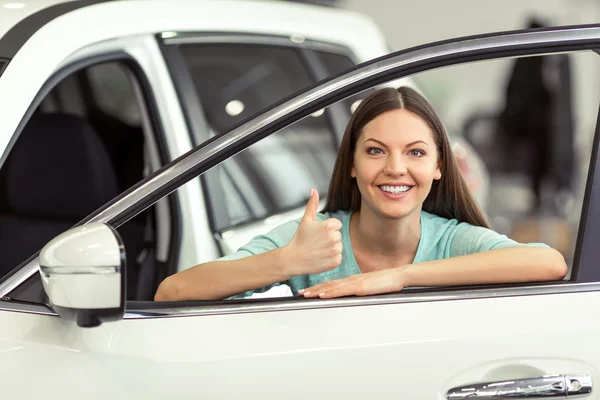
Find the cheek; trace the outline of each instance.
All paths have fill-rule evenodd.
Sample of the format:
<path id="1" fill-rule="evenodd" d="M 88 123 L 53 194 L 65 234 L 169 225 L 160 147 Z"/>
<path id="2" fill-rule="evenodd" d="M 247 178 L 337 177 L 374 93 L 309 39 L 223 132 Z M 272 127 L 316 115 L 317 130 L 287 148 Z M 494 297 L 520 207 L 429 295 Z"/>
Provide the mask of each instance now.
<path id="1" fill-rule="evenodd" d="M 353 175 L 357 180 L 361 180 L 365 181 L 372 180 L 378 174 L 379 168 L 378 164 L 372 160 L 367 160 L 360 158 L 355 159 L 354 164 L 352 169 Z"/>
<path id="2" fill-rule="evenodd" d="M 436 163 L 424 162 L 414 166 L 413 173 L 418 176 L 418 179 L 425 181 L 430 181 L 435 179 L 439 179 L 438 174 L 439 174 L 439 170 Z"/>
<path id="3" fill-rule="evenodd" d="M 361 176 L 364 175 L 364 165 L 363 161 L 359 155 L 358 158 L 356 154 L 355 153 L 354 158 L 351 170 L 351 176 L 354 178 L 360 179 Z"/>

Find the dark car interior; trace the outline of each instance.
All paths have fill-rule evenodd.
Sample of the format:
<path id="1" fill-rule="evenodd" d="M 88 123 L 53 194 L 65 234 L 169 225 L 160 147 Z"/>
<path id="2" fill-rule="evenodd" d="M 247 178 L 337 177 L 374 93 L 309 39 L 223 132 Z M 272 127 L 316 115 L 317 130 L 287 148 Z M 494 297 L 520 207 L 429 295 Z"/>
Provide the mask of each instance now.
<path id="1" fill-rule="evenodd" d="M 0 171 L 0 246 L 3 256 L 0 262 L 0 277 L 5 275 L 43 247 L 50 240 L 71 227 L 110 200 L 143 178 L 145 165 L 144 152 L 145 140 L 141 123 L 132 123 L 105 109 L 96 90 L 111 90 L 110 87 L 94 85 L 89 70 L 84 69 L 66 78 L 45 98 L 25 127 Z M 134 300 L 151 300 L 156 284 L 153 221 L 154 208 L 150 208 L 125 224 L 118 229 L 127 250 L 127 298 Z M 122 82 L 127 75 L 110 77 L 120 86 L 118 95 L 134 96 L 130 81 Z M 122 71 L 122 65 L 109 65 L 106 71 Z M 122 85 L 129 85 L 129 93 Z M 144 276 L 143 282 L 138 278 Z"/>

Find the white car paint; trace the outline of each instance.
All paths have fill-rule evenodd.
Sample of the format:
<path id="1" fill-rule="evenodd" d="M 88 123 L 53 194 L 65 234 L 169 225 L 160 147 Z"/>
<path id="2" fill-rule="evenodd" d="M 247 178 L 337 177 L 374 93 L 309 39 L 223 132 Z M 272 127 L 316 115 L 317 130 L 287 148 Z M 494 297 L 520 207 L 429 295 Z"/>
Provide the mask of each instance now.
<path id="1" fill-rule="evenodd" d="M 90 399 L 236 398 L 291 399 L 319 398 L 442 399 L 450 388 L 482 381 L 498 381 L 564 373 L 589 374 L 595 383 L 599 382 L 600 351 L 595 346 L 600 327 L 590 315 L 590 308 L 600 300 L 597 288 L 591 286 L 572 293 L 533 294 L 525 289 L 501 290 L 472 294 L 406 297 L 390 302 L 377 297 L 344 301 L 296 301 L 297 307 L 264 308 L 264 303 L 234 303 L 185 309 L 178 317 L 153 317 L 142 312 L 130 313 L 123 320 L 87 330 L 54 315 L 38 314 L 39 309 L 9 310 L 9 303 L 0 299 L 0 393 L 7 398 Z M 366 20 L 354 14 L 273 3 L 207 2 L 149 0 L 107 3 L 84 8 L 54 20 L 29 39 L 0 78 L 0 110 L 4 110 L 0 127 L 0 146 L 3 150 L 42 84 L 60 67 L 87 55 L 122 48 L 139 62 L 154 89 L 172 158 L 192 148 L 188 137 L 176 134 L 187 129 L 165 66 L 152 35 L 157 32 L 209 29 L 308 35 L 312 38 L 348 45 L 362 61 L 386 53 L 379 32 Z M 185 254 L 181 263 L 189 265 L 211 255 L 206 234 L 206 217 L 196 210 L 205 210 L 200 186 L 188 183 L 181 193 L 183 218 L 196 224 L 183 233 Z M 0 22 L 0 32 L 7 30 L 5 21 Z M 595 390 L 589 398 L 600 398 Z M 299 213 L 293 212 L 286 217 L 295 218 Z"/>
<path id="2" fill-rule="evenodd" d="M 480 381 L 497 381 L 550 374 L 574 373 L 590 375 L 595 383 L 599 381 L 600 352 L 596 345 L 600 327 L 589 318 L 588 306 L 600 302 L 599 292 L 572 294 L 431 302 L 210 316 L 129 320 L 105 324 L 95 329 L 82 329 L 57 317 L 42 317 L 17 313 L 3 313 L 0 346 L 3 393 L 23 398 L 90 399 L 195 399 L 199 398 L 222 399 L 285 399 L 328 398 L 355 400 L 368 398 L 387 399 L 444 399 L 447 389 Z M 580 323 L 565 323 L 562 317 L 568 315 L 568 321 L 585 321 L 585 330 Z M 599 399 L 595 391 L 585 399 Z"/>
<path id="3" fill-rule="evenodd" d="M 102 223 L 92 223 L 68 230 L 50 241 L 41 251 L 39 257 L 42 281 L 45 290 L 54 305 L 67 308 L 84 309 L 96 309 L 119 308 L 123 299 L 121 283 L 122 266 L 125 253 L 122 244 L 118 242 L 117 238 L 110 227 Z"/>

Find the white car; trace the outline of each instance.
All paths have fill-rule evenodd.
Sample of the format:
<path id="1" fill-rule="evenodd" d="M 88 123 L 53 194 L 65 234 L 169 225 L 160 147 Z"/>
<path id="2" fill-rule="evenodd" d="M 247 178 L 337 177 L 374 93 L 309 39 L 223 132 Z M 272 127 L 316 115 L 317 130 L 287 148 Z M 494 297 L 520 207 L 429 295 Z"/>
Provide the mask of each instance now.
<path id="1" fill-rule="evenodd" d="M 4 5 L 0 19 L 0 60 L 4 59 L 0 87 L 7 105 L 2 107 L 0 191 L 1 239 L 0 278 L 41 249 L 44 244 L 152 172 L 215 135 L 226 132 L 248 118 L 307 86 L 388 52 L 378 27 L 363 16 L 341 10 L 290 4 L 233 1 L 164 1 L 76 2 L 39 1 L 35 3 Z M 169 274 L 235 251 L 254 237 L 287 220 L 301 216 L 310 188 L 315 185 L 324 199 L 341 135 L 353 109 L 364 93 L 316 113 L 276 137 L 271 137 L 219 166 L 119 229 L 128 250 L 128 299 L 151 300 L 159 282 Z M 474 151 L 465 151 L 460 164 L 477 198 L 484 205 L 487 193 L 487 173 Z M 258 297 L 290 294 L 283 286 Z M 393 83 L 417 86 L 409 77 Z M 453 146 L 466 148 L 467 144 L 455 136 Z M 86 29 L 73 35 L 83 25 Z"/>
<path id="2" fill-rule="evenodd" d="M 349 111 L 364 90 L 423 71 L 469 61 L 593 49 L 600 44 L 600 26 L 509 33 L 453 40 L 388 55 L 340 74 L 350 65 L 328 70 L 326 59 L 365 61 L 386 53 L 377 29 L 365 19 L 350 13 L 274 3 L 150 1 L 68 2 L 37 10 L 24 8 L 0 30 L 0 91 L 2 167 L 0 244 L 4 260 L 30 245 L 32 257 L 0 280 L 0 391 L 9 398 L 240 398 L 303 398 L 310 397 L 408 399 L 542 396 L 599 398 L 591 385 L 600 378 L 600 353 L 593 344 L 600 329 L 587 310 L 600 300 L 595 239 L 600 229 L 596 200 L 600 186 L 594 173 L 596 149 L 588 182 L 575 263 L 569 281 L 541 284 L 416 289 L 388 295 L 328 300 L 293 298 L 157 303 L 148 300 L 148 290 L 161 276 L 219 256 L 253 236 L 256 221 L 264 229 L 293 216 L 312 184 L 326 191 L 327 169 Z M 263 105 L 259 102 L 275 91 L 278 98 Z M 314 87 L 314 83 L 333 74 L 338 76 Z M 275 79 L 281 74 L 292 74 L 294 79 Z M 264 173 L 276 164 L 273 177 Z M 250 92 L 245 85 L 260 81 Z M 35 239 L 50 235 L 40 246 Z M 266 114 L 251 117 L 266 106 Z M 151 175 L 129 189 L 144 174 Z M 244 63 L 255 55 L 260 61 Z"/>

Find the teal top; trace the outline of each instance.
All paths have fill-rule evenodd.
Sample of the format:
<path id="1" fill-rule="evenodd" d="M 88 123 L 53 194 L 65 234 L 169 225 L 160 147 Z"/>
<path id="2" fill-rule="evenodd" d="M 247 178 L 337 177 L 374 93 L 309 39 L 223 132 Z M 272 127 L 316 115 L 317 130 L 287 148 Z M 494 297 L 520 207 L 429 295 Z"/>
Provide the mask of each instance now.
<path id="1" fill-rule="evenodd" d="M 530 246 L 549 247 L 540 243 L 522 244 L 510 239 L 506 236 L 489 229 L 459 222 L 455 219 L 448 219 L 423 211 L 420 218 L 421 224 L 421 236 L 413 264 L 475 253 L 495 249 L 519 246 Z M 347 211 L 337 211 L 330 213 L 317 213 L 317 220 L 321 221 L 334 217 L 342 222 L 341 230 L 343 250 L 341 264 L 335 269 L 317 274 L 295 276 L 286 281 L 242 293 L 230 298 L 240 298 L 249 296 L 254 293 L 261 293 L 277 285 L 286 284 L 290 287 L 294 295 L 298 295 L 298 290 L 306 288 L 326 281 L 344 278 L 361 273 L 353 253 L 349 232 L 350 219 L 351 213 Z M 291 240 L 295 233 L 300 221 L 299 219 L 282 224 L 264 235 L 259 235 L 235 252 L 218 260 L 235 260 L 269 251 L 287 245 Z"/>

